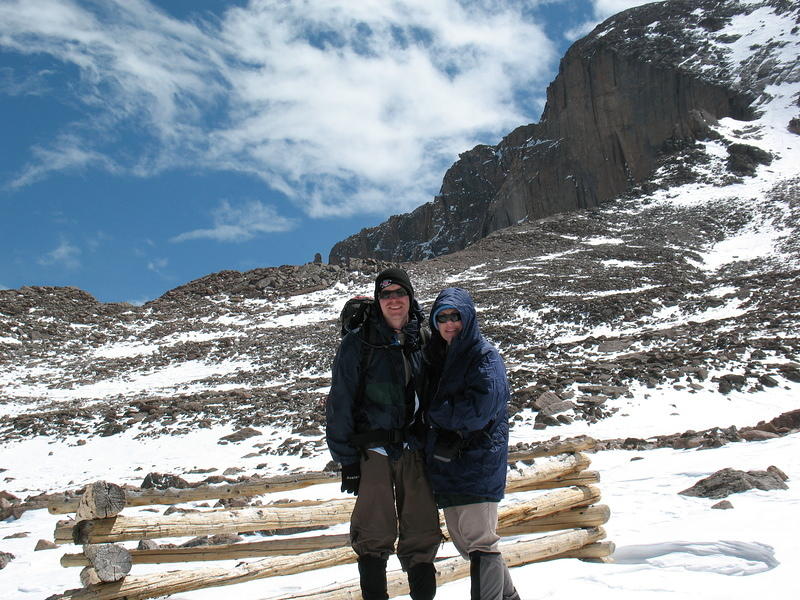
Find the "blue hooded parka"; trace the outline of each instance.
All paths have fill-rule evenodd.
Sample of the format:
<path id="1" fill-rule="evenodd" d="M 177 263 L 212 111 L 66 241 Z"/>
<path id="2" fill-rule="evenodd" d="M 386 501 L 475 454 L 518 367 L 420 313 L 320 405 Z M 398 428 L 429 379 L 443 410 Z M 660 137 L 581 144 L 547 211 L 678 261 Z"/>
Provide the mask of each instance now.
<path id="1" fill-rule="evenodd" d="M 439 294 L 430 312 L 432 338 L 425 355 L 429 378 L 424 401 L 426 408 L 426 422 L 429 428 L 426 443 L 426 458 L 431 485 L 437 497 L 443 495 L 471 496 L 487 501 L 498 501 L 503 498 L 506 479 L 508 448 L 508 427 L 507 408 L 509 390 L 505 367 L 497 349 L 480 334 L 473 302 L 467 291 L 460 288 L 446 288 Z M 462 329 L 448 346 L 439 333 L 435 321 L 435 316 L 442 307 L 454 307 L 461 315 Z M 450 462 L 442 462 L 434 457 L 434 449 L 440 436 L 452 436 L 453 432 L 459 434 L 464 441 L 460 454 Z"/>

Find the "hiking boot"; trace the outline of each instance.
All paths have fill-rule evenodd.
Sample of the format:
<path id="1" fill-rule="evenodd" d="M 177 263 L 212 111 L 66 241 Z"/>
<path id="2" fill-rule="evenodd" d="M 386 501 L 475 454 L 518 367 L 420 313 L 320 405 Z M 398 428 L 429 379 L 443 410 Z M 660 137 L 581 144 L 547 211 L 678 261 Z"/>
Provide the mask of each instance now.
<path id="1" fill-rule="evenodd" d="M 358 560 L 358 566 L 363 600 L 388 600 L 386 568 L 387 560 L 374 556 L 361 556 Z"/>
<path id="2" fill-rule="evenodd" d="M 436 571 L 432 563 L 419 563 L 408 569 L 407 571 L 411 600 L 431 600 L 435 597 L 436 591 Z"/>

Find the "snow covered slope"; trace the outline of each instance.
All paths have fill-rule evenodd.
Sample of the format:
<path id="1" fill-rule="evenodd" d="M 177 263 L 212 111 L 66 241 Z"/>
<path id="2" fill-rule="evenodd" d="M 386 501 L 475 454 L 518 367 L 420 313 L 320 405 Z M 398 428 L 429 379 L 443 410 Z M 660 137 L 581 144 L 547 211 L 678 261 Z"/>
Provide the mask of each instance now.
<path id="1" fill-rule="evenodd" d="M 800 433 L 752 427 L 800 407 L 800 95 L 796 2 L 748 2 L 750 14 L 732 18 L 713 33 L 719 59 L 701 64 L 687 55 L 687 68 L 707 69 L 711 79 L 733 64 L 742 87 L 754 91 L 754 119 L 709 121 L 703 140 L 677 145 L 661 157 L 655 175 L 621 198 L 595 209 L 554 216 L 500 230 L 459 253 L 408 265 L 422 304 L 428 306 L 442 286 L 461 285 L 474 295 L 482 328 L 503 353 L 512 383 L 511 444 L 527 445 L 559 436 L 590 434 L 603 442 L 592 466 L 602 474 L 601 490 L 614 515 L 606 529 L 618 548 L 618 563 L 606 565 L 561 561 L 513 569 L 524 598 L 707 598 L 746 599 L 768 588 L 783 598 L 799 591 L 800 547 L 793 527 L 800 504 Z M 218 273 L 176 289 L 144 307 L 101 304 L 75 288 L 0 290 L 0 490 L 19 498 L 80 487 L 99 478 L 138 485 L 149 471 L 173 473 L 194 482 L 213 474 L 231 479 L 321 469 L 328 464 L 322 409 L 338 335 L 335 319 L 346 298 L 370 291 L 372 278 L 381 265 L 365 261 L 348 268 L 309 264 L 301 269 Z M 0 521 L 0 551 L 16 556 L 0 573 L 0 599 L 39 599 L 77 585 L 76 571 L 58 567 L 59 550 L 32 552 L 38 538 L 51 538 L 56 519 L 39 509 Z M 711 501 L 676 494 L 723 466 L 755 471 L 774 464 L 787 474 L 789 490 L 751 491 L 730 497 L 734 510 L 710 510 Z M 185 598 L 270 598 L 356 576 L 353 566 L 181 595 Z M 337 484 L 329 484 L 291 494 L 298 499 L 340 497 Z M 545 394 L 555 394 L 570 407 L 551 415 L 538 401 Z M 436 598 L 464 598 L 465 582 L 445 585 Z M 257 434 L 237 442 L 221 439 L 247 426 Z"/>

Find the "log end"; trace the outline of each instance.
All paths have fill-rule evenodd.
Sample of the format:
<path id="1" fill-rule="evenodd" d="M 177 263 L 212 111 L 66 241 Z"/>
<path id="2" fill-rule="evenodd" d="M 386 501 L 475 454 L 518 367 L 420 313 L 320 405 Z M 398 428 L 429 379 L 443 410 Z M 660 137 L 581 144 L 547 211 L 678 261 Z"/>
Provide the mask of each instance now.
<path id="1" fill-rule="evenodd" d="M 86 487 L 80 499 L 76 513 L 76 520 L 84 520 L 100 518 L 107 518 L 115 516 L 123 510 L 126 504 L 125 492 L 121 486 L 103 481 L 98 481 Z"/>
<path id="2" fill-rule="evenodd" d="M 132 560 L 130 552 L 123 546 L 116 544 L 92 544 L 84 546 L 84 554 L 88 559 L 102 582 L 113 582 L 122 580 L 131 571 Z"/>

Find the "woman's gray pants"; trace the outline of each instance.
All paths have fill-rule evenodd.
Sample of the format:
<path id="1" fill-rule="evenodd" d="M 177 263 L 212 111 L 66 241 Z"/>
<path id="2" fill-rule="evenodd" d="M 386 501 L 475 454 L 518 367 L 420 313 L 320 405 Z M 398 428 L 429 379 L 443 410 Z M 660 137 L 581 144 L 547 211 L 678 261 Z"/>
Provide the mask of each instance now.
<path id="1" fill-rule="evenodd" d="M 514 586 L 508 569 L 499 551 L 498 545 L 499 537 L 496 532 L 497 524 L 497 502 L 484 502 L 445 508 L 443 512 L 450 537 L 461 556 L 471 562 L 470 574 L 471 578 L 471 600 L 521 600 Z"/>

